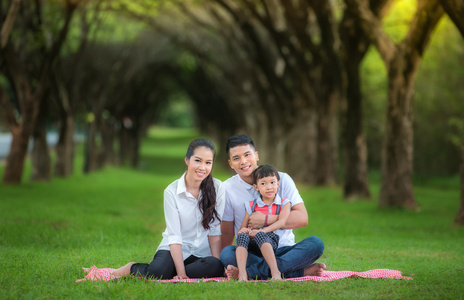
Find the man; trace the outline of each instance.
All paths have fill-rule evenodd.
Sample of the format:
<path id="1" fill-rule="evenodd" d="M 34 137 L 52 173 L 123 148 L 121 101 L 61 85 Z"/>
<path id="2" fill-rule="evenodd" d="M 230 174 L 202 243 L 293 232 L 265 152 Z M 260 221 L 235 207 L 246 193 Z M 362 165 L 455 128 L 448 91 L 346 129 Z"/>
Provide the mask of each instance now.
<path id="1" fill-rule="evenodd" d="M 258 193 L 253 187 L 252 173 L 257 167 L 259 156 L 252 139 L 245 134 L 231 136 L 227 143 L 226 150 L 229 157 L 229 165 L 237 174 L 224 182 L 226 190 L 226 202 L 221 227 L 223 249 L 221 253 L 221 260 L 226 268 L 226 273 L 229 278 L 238 278 L 238 273 L 235 252 L 236 247 L 232 245 L 234 236 L 238 231 L 245 215 L 245 204 L 259 197 Z M 322 240 L 315 236 L 311 236 L 296 244 L 294 240 L 294 233 L 290 230 L 286 230 L 280 237 L 279 247 L 276 253 L 276 258 L 279 269 L 285 278 L 308 276 L 320 276 L 325 265 L 321 263 L 313 263 L 323 254 L 324 246 Z M 281 178 L 277 194 L 283 199 L 289 199 L 292 205 L 290 214 L 284 228 L 291 229 L 306 226 L 308 222 L 307 212 L 302 199 L 292 179 L 288 174 L 279 172 Z M 247 274 L 250 279 L 267 279 L 270 274 L 269 268 L 263 257 L 250 254 L 247 260 Z M 266 216 L 260 212 L 255 212 L 250 217 L 249 228 L 258 229 L 273 223 L 279 216 L 271 215 Z"/>

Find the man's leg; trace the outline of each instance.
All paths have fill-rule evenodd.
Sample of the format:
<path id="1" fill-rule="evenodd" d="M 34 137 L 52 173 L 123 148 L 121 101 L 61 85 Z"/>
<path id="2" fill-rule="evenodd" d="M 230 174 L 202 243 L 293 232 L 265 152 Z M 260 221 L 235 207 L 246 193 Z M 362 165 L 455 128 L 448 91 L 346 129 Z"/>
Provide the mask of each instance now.
<path id="1" fill-rule="evenodd" d="M 221 261 L 226 268 L 230 265 L 237 267 L 236 254 L 236 247 L 235 245 L 231 245 L 226 247 L 221 251 L 220 258 Z M 247 259 L 247 266 L 253 265 L 258 263 L 264 260 L 263 257 L 258 256 L 251 252 L 249 252 Z"/>
<path id="2" fill-rule="evenodd" d="M 309 273 L 314 273 L 314 275 L 320 274 L 325 265 L 321 264 L 313 264 L 322 254 L 324 249 L 324 245 L 321 239 L 316 236 L 311 236 L 292 246 L 279 248 L 276 253 L 276 260 L 279 269 L 285 278 L 301 277 L 307 275 L 313 275 Z M 269 267 L 264 260 L 255 264 L 247 266 L 247 272 L 251 279 L 266 279 L 269 277 L 270 273 Z"/>

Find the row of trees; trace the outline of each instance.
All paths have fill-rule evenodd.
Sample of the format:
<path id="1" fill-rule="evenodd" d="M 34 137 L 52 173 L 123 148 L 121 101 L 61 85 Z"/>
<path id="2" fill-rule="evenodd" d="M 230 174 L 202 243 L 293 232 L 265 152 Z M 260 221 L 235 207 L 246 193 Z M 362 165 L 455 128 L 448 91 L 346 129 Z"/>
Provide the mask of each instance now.
<path id="1" fill-rule="evenodd" d="M 414 209 L 418 206 L 414 196 L 412 184 L 413 160 L 413 106 L 415 77 L 428 43 L 439 21 L 446 11 L 459 28 L 462 5 L 459 1 L 417 1 L 417 7 L 405 36 L 400 41 L 394 41 L 385 31 L 382 19 L 394 1 L 377 1 L 347 0 L 343 3 L 312 1 L 240 1 L 210 0 L 201 2 L 201 6 L 192 6 L 183 1 L 176 2 L 176 9 L 165 14 L 166 18 L 185 20 L 178 26 L 159 19 L 149 20 L 153 27 L 169 35 L 196 57 L 199 63 L 195 77 L 201 79 L 190 94 L 198 106 L 202 128 L 210 132 L 214 127 L 219 141 L 236 131 L 245 131 L 257 137 L 264 159 L 272 162 L 282 169 L 288 170 L 297 180 L 317 184 L 332 184 L 337 177 L 339 112 L 343 111 L 344 181 L 344 197 L 369 197 L 367 170 L 366 146 L 362 125 L 363 121 L 360 67 L 369 45 L 375 46 L 386 68 L 388 77 L 386 123 L 382 154 L 382 180 L 379 203 L 382 207 L 399 206 Z M 185 28 L 195 28 L 195 35 Z M 199 30 L 204 38 L 197 40 Z"/>
<path id="2" fill-rule="evenodd" d="M 59 120 L 60 137 L 56 152 L 55 175 L 66 176 L 72 172 L 73 136 L 78 112 L 86 112 L 87 126 L 85 171 L 91 171 L 108 161 L 123 161 L 129 157 L 133 165 L 137 165 L 138 146 L 145 131 L 156 119 L 173 90 L 184 89 L 195 105 L 199 128 L 221 142 L 236 132 L 246 132 L 255 138 L 263 159 L 290 173 L 298 181 L 322 185 L 335 184 L 339 170 L 339 147 L 343 146 L 344 198 L 369 197 L 367 155 L 363 125 L 361 64 L 371 44 L 376 48 L 386 68 L 388 79 L 386 121 L 382 161 L 382 182 L 379 202 L 382 207 L 397 206 L 415 209 L 417 205 L 412 188 L 414 81 L 422 58 L 435 27 L 446 12 L 463 34 L 463 6 L 459 0 L 419 0 L 406 35 L 399 41 L 394 41 L 386 32 L 382 22 L 394 0 L 303 1 L 269 0 L 137 1 L 59 1 L 44 5 L 41 1 L 29 2 L 15 1 L 1 1 L 0 7 L 2 20 L 0 98 L 14 139 L 3 176 L 3 183 L 20 182 L 29 138 L 34 136 L 33 165 L 33 179 L 46 181 L 51 175 L 49 153 L 45 139 L 45 124 L 48 119 Z M 122 51 L 97 34 L 105 30 L 102 12 L 109 10 L 115 15 L 128 17 L 148 25 L 150 38 L 139 39 Z M 116 137 L 119 141 L 118 156 L 113 147 Z M 53 19 L 58 14 L 63 18 Z"/>

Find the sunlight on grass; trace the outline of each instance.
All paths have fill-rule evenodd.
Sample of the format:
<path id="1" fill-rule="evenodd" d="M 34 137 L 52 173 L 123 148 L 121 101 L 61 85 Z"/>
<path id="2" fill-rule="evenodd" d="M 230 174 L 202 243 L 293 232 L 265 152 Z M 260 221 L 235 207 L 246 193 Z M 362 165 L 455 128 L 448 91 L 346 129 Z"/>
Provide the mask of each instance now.
<path id="1" fill-rule="evenodd" d="M 69 179 L 54 179 L 49 183 L 31 183 L 27 181 L 17 186 L 0 186 L 0 288 L 0 299 L 33 298 L 64 298 L 151 299 L 156 298 L 247 299 L 332 298 L 369 299 L 373 298 L 402 299 L 434 298 L 455 299 L 464 298 L 464 291 L 461 286 L 464 281 L 464 259 L 462 253 L 464 246 L 464 229 L 450 226 L 459 206 L 459 182 L 454 178 L 416 181 L 415 193 L 421 209 L 415 212 L 403 210 L 379 210 L 377 200 L 348 202 L 343 201 L 341 187 L 314 187 L 298 184 L 301 195 L 305 201 L 309 217 L 309 225 L 295 230 L 297 241 L 313 234 L 321 237 L 325 244 L 325 252 L 320 261 L 325 263 L 330 270 L 366 271 L 371 269 L 386 268 L 402 271 L 404 275 L 414 277 L 413 281 L 401 280 L 346 279 L 330 282 L 272 282 L 259 284 L 225 283 L 177 284 L 148 283 L 132 278 L 110 282 L 86 282 L 75 284 L 75 280 L 84 277 L 83 267 L 118 267 L 130 261 L 150 262 L 160 241 L 165 225 L 163 213 L 163 192 L 167 185 L 181 175 L 184 169 L 183 159 L 188 142 L 199 134 L 188 130 L 165 130 L 154 127 L 143 144 L 141 170 L 109 167 L 88 175 L 78 172 Z M 225 170 L 215 167 L 215 176 L 225 180 L 230 174 Z M 376 195 L 379 185 L 378 178 L 374 173 L 371 180 L 372 192 Z"/>

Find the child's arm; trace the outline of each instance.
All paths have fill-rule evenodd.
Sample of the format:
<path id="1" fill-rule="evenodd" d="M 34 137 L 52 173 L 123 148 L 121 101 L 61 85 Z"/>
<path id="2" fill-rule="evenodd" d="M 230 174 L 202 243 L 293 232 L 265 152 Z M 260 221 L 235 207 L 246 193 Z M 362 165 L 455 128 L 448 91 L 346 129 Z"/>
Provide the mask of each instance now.
<path id="1" fill-rule="evenodd" d="M 250 229 L 246 227 L 248 226 L 249 215 L 248 212 L 245 212 L 245 216 L 240 227 L 239 232 L 238 230 L 237 235 L 241 233 L 249 233 Z"/>
<path id="2" fill-rule="evenodd" d="M 259 231 L 267 232 L 271 232 L 284 227 L 288 218 L 290 214 L 290 203 L 286 203 L 282 208 L 278 216 L 278 217 L 277 221 L 273 223 Z"/>

